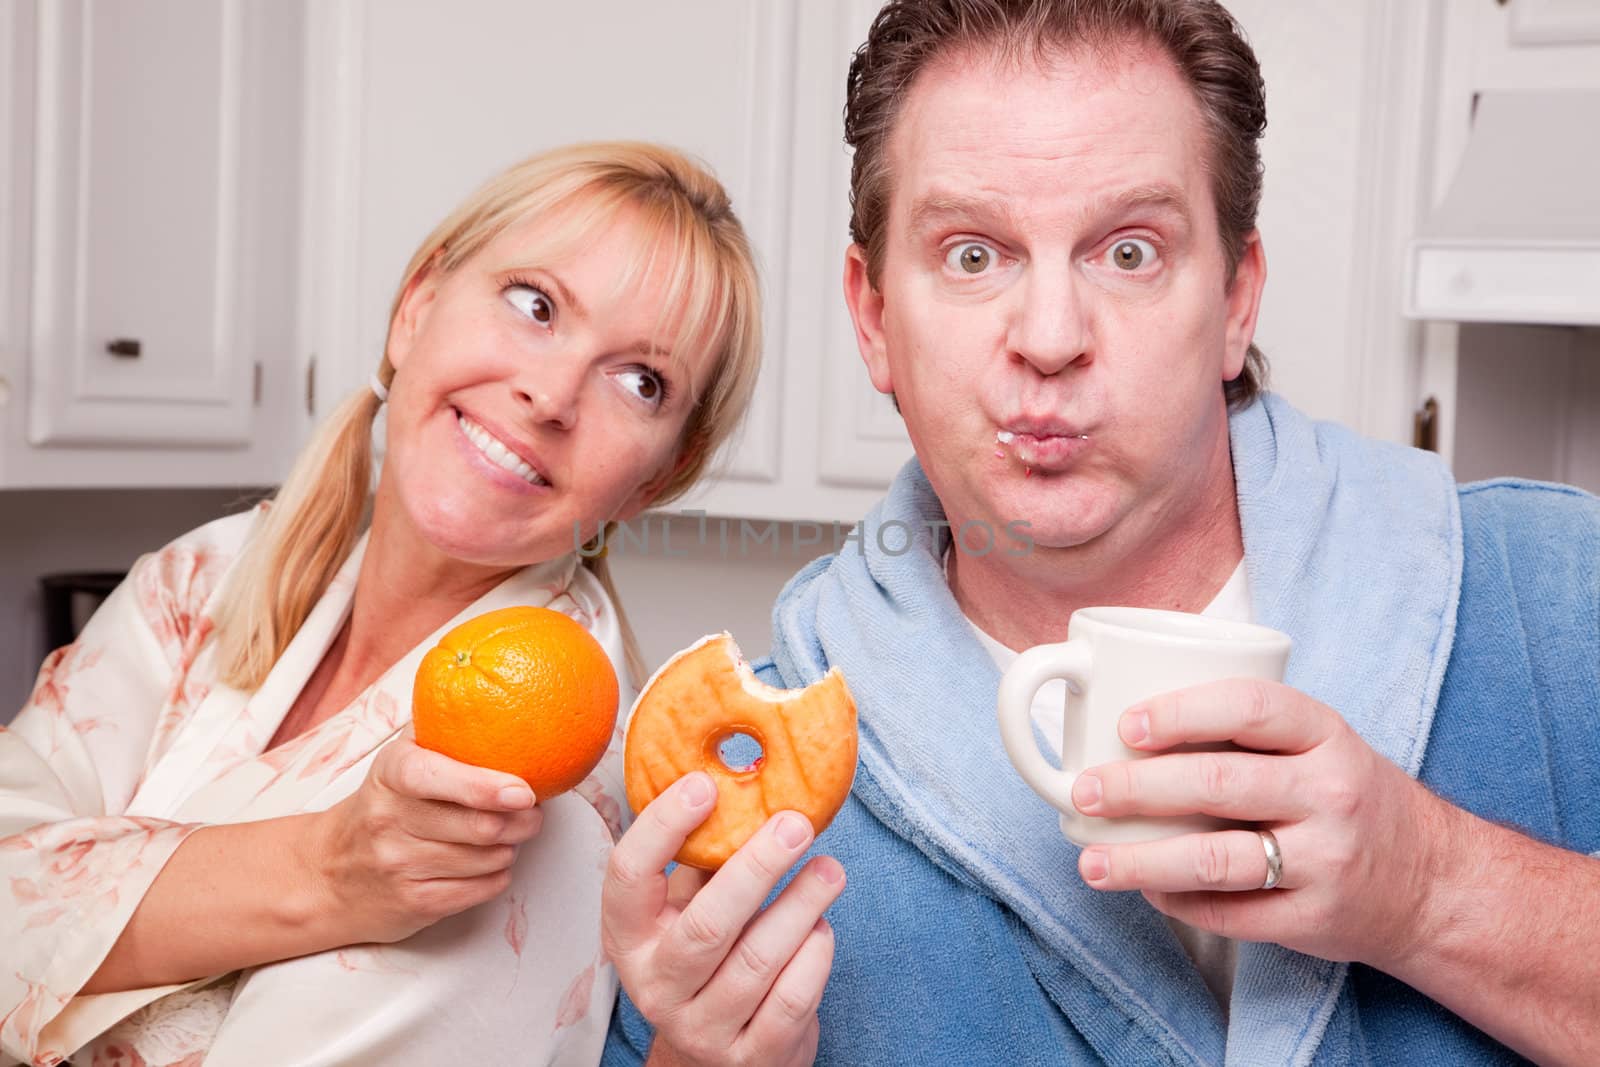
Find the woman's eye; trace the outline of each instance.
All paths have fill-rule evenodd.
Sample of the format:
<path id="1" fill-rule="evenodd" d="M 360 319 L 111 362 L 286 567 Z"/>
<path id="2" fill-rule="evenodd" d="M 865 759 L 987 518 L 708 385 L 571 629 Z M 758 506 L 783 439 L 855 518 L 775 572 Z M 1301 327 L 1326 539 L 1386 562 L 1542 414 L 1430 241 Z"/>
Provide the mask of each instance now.
<path id="1" fill-rule="evenodd" d="M 946 256 L 945 265 L 969 275 L 977 275 L 986 272 L 998 258 L 998 253 L 991 247 L 981 242 L 969 241 L 953 246 Z"/>
<path id="2" fill-rule="evenodd" d="M 1121 271 L 1132 272 L 1154 263 L 1157 257 L 1156 249 L 1149 241 L 1137 238 L 1125 238 L 1112 246 L 1108 253 L 1108 258 L 1112 265 Z"/>
<path id="3" fill-rule="evenodd" d="M 514 284 L 505 289 L 505 298 L 520 312 L 542 326 L 548 326 L 552 324 L 555 313 L 555 304 L 542 290 L 532 286 L 523 284 Z"/>
<path id="4" fill-rule="evenodd" d="M 667 395 L 667 386 L 665 380 L 655 372 L 646 368 L 632 368 L 621 373 L 619 378 L 629 390 L 641 399 L 658 408 Z"/>

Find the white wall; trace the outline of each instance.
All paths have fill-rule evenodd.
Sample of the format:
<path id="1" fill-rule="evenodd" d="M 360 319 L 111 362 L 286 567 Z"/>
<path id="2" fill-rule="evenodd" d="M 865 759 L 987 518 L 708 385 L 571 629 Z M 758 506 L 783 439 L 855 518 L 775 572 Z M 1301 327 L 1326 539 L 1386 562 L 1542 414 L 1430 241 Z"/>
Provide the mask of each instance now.
<path id="1" fill-rule="evenodd" d="M 749 523 L 741 536 L 740 520 L 707 518 L 703 541 L 699 521 L 689 517 L 652 516 L 647 528 L 651 539 L 648 551 L 635 551 L 631 541 L 613 547 L 610 559 L 624 607 L 637 632 L 644 657 L 652 669 L 676 651 L 709 633 L 730 631 L 748 658 L 762 657 L 770 648 L 770 613 L 775 598 L 788 578 L 809 560 L 834 549 L 831 531 L 822 531 L 823 544 L 799 545 L 800 540 L 817 538 L 817 528 L 790 523 Z M 661 530 L 668 530 L 669 541 L 661 541 Z"/>

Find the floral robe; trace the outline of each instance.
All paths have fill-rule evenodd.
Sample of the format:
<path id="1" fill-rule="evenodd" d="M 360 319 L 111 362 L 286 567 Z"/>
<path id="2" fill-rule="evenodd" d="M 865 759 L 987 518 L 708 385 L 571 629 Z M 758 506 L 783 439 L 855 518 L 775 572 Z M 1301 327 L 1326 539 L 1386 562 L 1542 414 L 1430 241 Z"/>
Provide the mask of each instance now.
<path id="1" fill-rule="evenodd" d="M 265 747 L 347 618 L 365 541 L 358 545 L 258 691 L 236 692 L 217 679 L 210 618 L 220 586 L 258 514 L 246 513 L 210 523 L 140 561 L 71 645 L 50 655 L 28 703 L 9 729 L 0 729 L 0 1029 L 0 1063 L 91 1065 L 445 1063 L 591 1064 L 597 1063 L 615 991 L 615 976 L 599 949 L 599 898 L 603 871 L 623 817 L 620 728 L 598 770 L 573 793 L 545 800 L 542 832 L 520 848 L 508 892 L 393 945 L 355 945 L 176 986 L 98 995 L 78 995 L 112 948 L 149 886 L 186 836 L 206 824 L 260 820 L 325 809 L 357 789 L 378 749 L 408 724 L 414 670 L 439 633 L 413 649 L 344 710 L 269 753 Z M 516 573 L 438 631 L 481 612 L 515 604 L 547 606 L 579 620 L 601 641 L 624 679 L 622 644 L 614 610 L 598 581 L 569 556 Z"/>

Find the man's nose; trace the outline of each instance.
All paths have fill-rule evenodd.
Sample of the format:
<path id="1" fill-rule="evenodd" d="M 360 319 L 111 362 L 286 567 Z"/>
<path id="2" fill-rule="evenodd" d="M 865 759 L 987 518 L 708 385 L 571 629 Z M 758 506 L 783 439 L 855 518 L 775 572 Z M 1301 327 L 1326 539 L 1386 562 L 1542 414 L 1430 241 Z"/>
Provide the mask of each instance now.
<path id="1" fill-rule="evenodd" d="M 516 397 L 531 419 L 539 423 L 556 428 L 570 430 L 576 422 L 584 374 L 581 360 L 570 360 L 558 357 L 536 363 L 523 373 L 515 385 Z"/>
<path id="2" fill-rule="evenodd" d="M 1035 368 L 1042 375 L 1053 375 L 1087 355 L 1090 348 L 1090 329 L 1082 292 L 1070 267 L 1064 266 L 1058 268 L 1036 265 L 1028 273 L 1022 286 L 1009 333 L 1008 343 L 1012 353 Z"/>

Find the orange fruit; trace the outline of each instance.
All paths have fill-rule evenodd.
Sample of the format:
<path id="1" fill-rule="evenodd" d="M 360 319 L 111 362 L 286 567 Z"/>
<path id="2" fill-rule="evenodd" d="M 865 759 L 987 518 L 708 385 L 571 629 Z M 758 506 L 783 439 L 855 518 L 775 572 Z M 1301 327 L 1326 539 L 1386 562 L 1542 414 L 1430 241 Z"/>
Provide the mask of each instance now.
<path id="1" fill-rule="evenodd" d="M 469 620 L 448 631 L 419 664 L 413 690 L 413 719 L 417 744 L 460 761 L 511 773 L 526 781 L 540 801 L 574 788 L 592 772 L 612 740 L 620 691 L 615 671 L 602 646 L 585 628 L 564 614 L 549 609 L 518 606 L 491 611 Z"/>

